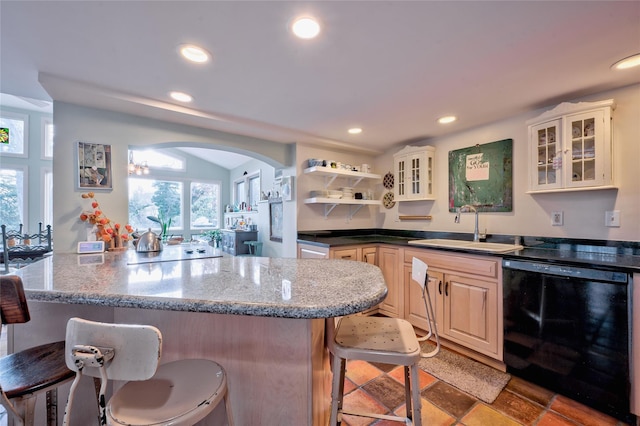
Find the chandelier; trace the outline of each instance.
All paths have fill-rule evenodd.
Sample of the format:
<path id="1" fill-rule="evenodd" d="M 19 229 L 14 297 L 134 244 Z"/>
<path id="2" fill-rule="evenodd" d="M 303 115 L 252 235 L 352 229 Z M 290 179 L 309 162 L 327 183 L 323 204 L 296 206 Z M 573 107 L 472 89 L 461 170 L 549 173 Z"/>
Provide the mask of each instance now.
<path id="1" fill-rule="evenodd" d="M 149 168 L 147 162 L 145 161 L 140 164 L 134 162 L 133 156 L 133 152 L 129 151 L 128 175 L 134 174 L 136 175 L 149 174 Z"/>

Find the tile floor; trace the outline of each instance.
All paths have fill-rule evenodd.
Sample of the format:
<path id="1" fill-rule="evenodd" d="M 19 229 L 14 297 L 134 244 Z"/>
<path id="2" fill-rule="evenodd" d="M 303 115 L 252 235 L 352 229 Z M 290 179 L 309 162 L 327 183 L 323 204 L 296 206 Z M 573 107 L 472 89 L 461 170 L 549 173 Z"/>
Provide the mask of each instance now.
<path id="1" fill-rule="evenodd" d="M 455 425 L 474 426 L 510 426 L 525 425 L 548 426 L 621 426 L 625 423 L 557 394 L 517 378 L 513 378 L 492 404 L 487 404 L 439 380 L 422 370 L 419 377 L 422 397 L 422 416 L 424 425 L 433 426 Z M 348 361 L 345 382 L 344 408 L 348 409 L 385 414 L 393 413 L 403 415 L 404 411 L 404 388 L 402 374 L 402 367 L 384 364 L 374 364 L 361 361 Z M 355 426 L 375 425 L 380 426 L 400 425 L 404 423 L 353 416 L 344 416 L 342 425 Z"/>
<path id="2" fill-rule="evenodd" d="M 420 384 L 423 401 L 422 411 L 423 425 L 428 426 L 454 425 L 459 426 L 511 426 L 524 425 L 547 426 L 622 426 L 626 424 L 611 417 L 559 395 L 514 377 L 492 404 L 487 404 L 437 379 L 424 371 L 420 371 Z M 348 408 L 385 414 L 393 413 L 400 414 L 404 413 L 404 388 L 401 367 L 385 364 L 373 364 L 361 361 L 348 361 L 346 370 L 344 406 Z M 342 424 L 346 426 L 385 426 L 400 425 L 404 423 L 351 416 L 345 416 Z M 6 329 L 0 336 L 0 354 L 6 353 Z M 7 426 L 7 419 L 3 407 L 0 406 L 0 426 Z"/>

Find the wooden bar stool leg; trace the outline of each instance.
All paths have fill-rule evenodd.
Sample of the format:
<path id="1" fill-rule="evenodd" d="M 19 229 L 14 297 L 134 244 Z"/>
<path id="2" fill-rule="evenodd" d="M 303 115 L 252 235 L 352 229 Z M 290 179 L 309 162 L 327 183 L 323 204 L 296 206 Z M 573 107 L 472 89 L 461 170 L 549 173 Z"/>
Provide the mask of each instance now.
<path id="1" fill-rule="evenodd" d="M 24 397 L 22 398 L 14 404 L 18 416 L 14 416 L 14 426 L 34 426 L 34 420 L 36 399 L 35 395 L 30 397 Z"/>

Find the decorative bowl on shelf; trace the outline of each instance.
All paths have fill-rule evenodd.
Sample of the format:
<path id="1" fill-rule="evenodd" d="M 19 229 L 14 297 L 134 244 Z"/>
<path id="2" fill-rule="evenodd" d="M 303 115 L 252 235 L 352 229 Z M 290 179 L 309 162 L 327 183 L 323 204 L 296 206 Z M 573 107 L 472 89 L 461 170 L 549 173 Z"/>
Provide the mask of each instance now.
<path id="1" fill-rule="evenodd" d="M 324 160 L 320 159 L 308 159 L 307 162 L 308 162 L 308 166 L 310 167 L 325 166 L 326 164 Z"/>

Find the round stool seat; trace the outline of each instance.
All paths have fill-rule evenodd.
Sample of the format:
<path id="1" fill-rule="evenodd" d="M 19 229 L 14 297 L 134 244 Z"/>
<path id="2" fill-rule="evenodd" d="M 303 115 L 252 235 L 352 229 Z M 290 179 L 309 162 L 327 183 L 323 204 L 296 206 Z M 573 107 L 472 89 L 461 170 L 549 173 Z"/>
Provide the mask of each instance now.
<path id="1" fill-rule="evenodd" d="M 214 361 L 199 359 L 189 359 L 176 361 L 161 365 L 150 380 L 127 382 L 110 400 L 107 406 L 108 424 L 137 426 L 148 425 L 192 425 L 207 416 L 217 405 L 227 392 L 226 374 L 221 366 Z"/>
<path id="2" fill-rule="evenodd" d="M 61 341 L 34 347 L 0 358 L 0 381 L 3 390 L 9 399 L 20 397 L 37 392 L 72 379 L 76 373 L 67 368 L 64 358 L 65 342 Z"/>

